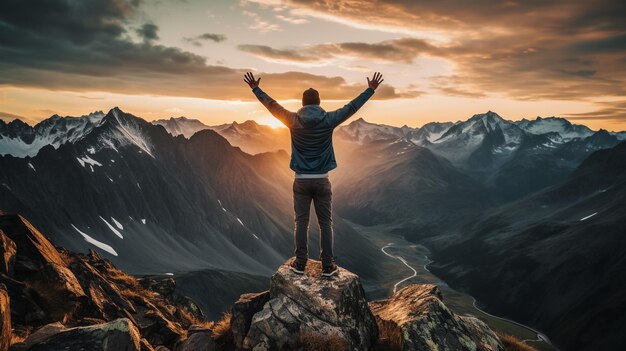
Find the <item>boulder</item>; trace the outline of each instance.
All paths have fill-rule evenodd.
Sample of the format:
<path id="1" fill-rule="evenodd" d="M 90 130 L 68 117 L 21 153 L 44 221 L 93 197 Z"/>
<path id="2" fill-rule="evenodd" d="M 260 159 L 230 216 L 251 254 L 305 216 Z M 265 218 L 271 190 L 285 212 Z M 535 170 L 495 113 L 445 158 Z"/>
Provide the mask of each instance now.
<path id="1" fill-rule="evenodd" d="M 141 346 L 139 333 L 136 327 L 128 319 L 122 318 L 107 323 L 84 327 L 66 328 L 61 323 L 55 323 L 44 326 L 31 335 L 22 343 L 14 345 L 15 351 L 51 351 L 82 350 L 105 351 L 139 351 Z"/>
<path id="2" fill-rule="evenodd" d="M 321 275 L 321 262 L 310 259 L 304 275 L 297 275 L 289 270 L 289 261 L 285 262 L 271 278 L 270 289 L 270 297 L 261 310 L 253 315 L 250 325 L 242 344 L 243 349 L 266 350 L 293 350 L 302 349 L 305 343 L 314 343 L 318 341 L 325 346 L 330 340 L 338 349 L 365 350 L 373 348 L 377 338 L 377 327 L 374 317 L 368 307 L 363 288 L 357 275 L 340 267 L 338 276 L 324 279 Z"/>
<path id="3" fill-rule="evenodd" d="M 239 300 L 234 303 L 231 310 L 231 329 L 236 347 L 238 348 L 242 348 L 243 341 L 250 327 L 254 315 L 262 309 L 265 304 L 270 298 L 270 290 L 262 292 L 242 294 L 239 299 Z"/>
<path id="4" fill-rule="evenodd" d="M 11 337 L 11 326 L 10 305 L 9 296 L 5 286 L 2 284 L 0 284 L 0 351 L 7 351 L 10 345 Z"/>
<path id="5" fill-rule="evenodd" d="M 483 351 L 503 351 L 504 347 L 493 331 L 483 322 L 473 317 L 463 316 L 457 316 L 444 305 L 441 293 L 437 286 L 428 284 L 422 285 L 413 284 L 402 289 L 386 300 L 374 301 L 369 304 L 376 318 L 381 335 L 381 339 L 394 348 L 400 350 L 434 350 Z"/>
<path id="6" fill-rule="evenodd" d="M 0 272 L 11 276 L 13 273 L 16 251 L 16 246 L 14 242 L 0 230 Z"/>
<path id="7" fill-rule="evenodd" d="M 216 344 L 212 337 L 212 331 L 208 329 L 204 328 L 194 327 L 188 331 L 188 337 L 178 345 L 175 349 L 177 351 L 216 351 Z"/>

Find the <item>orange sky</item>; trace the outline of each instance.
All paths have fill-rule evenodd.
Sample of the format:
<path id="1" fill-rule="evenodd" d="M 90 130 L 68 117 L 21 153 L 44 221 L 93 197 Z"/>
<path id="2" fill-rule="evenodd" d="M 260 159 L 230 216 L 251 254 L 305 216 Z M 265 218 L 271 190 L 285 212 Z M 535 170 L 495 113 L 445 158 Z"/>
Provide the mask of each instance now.
<path id="1" fill-rule="evenodd" d="M 0 11 L 0 36 L 11 39 L 0 43 L 0 116 L 6 120 L 19 116 L 32 123 L 54 114 L 79 115 L 116 106 L 149 120 L 182 115 L 214 124 L 251 119 L 267 124 L 275 123 L 241 80 L 247 69 L 262 77 L 261 87 L 292 110 L 298 109 L 301 92 L 309 86 L 319 89 L 325 109 L 337 108 L 365 88 L 365 76 L 381 70 L 386 82 L 359 115 L 367 120 L 385 124 L 419 126 L 430 121 L 456 121 L 490 109 L 511 120 L 541 116 L 563 116 L 596 129 L 626 130 L 625 26 L 617 1 L 597 1 L 592 4 L 574 4 L 568 1 L 548 1 L 541 4 L 515 1 L 437 2 L 382 0 L 376 4 L 363 0 L 336 1 L 296 0 L 148 2 L 97 0 L 69 5 L 63 0 L 51 0 L 47 10 L 31 9 L 21 2 L 8 1 Z"/>

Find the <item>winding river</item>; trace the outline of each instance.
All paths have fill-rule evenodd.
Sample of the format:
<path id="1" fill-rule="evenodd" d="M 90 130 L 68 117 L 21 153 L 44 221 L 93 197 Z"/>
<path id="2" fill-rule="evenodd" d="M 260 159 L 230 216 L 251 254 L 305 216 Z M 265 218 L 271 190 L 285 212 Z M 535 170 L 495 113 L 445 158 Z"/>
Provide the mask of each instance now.
<path id="1" fill-rule="evenodd" d="M 553 347 L 548 337 L 544 334 L 528 326 L 507 318 L 496 316 L 485 311 L 477 306 L 477 301 L 473 296 L 465 294 L 473 299 L 472 304 L 474 308 L 484 314 L 493 318 L 517 325 L 530 331 L 536 335 L 537 339 L 528 339 L 522 340 L 525 342 L 531 341 L 536 342 L 544 342 Z M 412 266 L 402 256 L 390 254 L 386 250 L 392 247 L 402 248 L 394 243 L 388 243 L 381 248 L 381 251 L 388 257 L 399 260 L 399 261 L 413 272 L 412 274 L 396 282 L 393 287 L 393 293 L 396 293 L 399 285 L 413 278 L 417 277 L 418 271 Z M 426 264 L 423 266 L 424 270 L 430 273 L 427 266 L 430 262 L 427 256 L 425 256 L 426 260 Z"/>

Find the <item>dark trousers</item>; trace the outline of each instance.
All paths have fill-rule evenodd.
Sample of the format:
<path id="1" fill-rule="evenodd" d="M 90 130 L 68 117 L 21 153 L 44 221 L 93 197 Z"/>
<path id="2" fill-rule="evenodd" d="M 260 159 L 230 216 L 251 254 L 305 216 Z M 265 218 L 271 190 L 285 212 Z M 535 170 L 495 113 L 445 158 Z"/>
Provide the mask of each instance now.
<path id="1" fill-rule="evenodd" d="M 333 252 L 333 240 L 332 217 L 331 213 L 332 195 L 331 185 L 328 178 L 315 178 L 313 179 L 295 179 L 293 185 L 295 220 L 295 229 L 294 238 L 296 259 L 298 263 L 306 264 L 308 257 L 308 248 L 307 243 L 311 201 L 313 201 L 317 217 L 320 230 L 320 259 L 324 266 L 332 264 L 334 259 Z"/>

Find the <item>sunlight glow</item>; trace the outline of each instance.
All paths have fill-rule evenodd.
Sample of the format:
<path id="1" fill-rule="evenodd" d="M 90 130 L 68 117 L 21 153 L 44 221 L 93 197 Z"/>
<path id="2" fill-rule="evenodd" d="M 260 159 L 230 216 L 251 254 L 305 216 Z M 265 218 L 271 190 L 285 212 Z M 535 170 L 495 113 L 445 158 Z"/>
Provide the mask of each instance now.
<path id="1" fill-rule="evenodd" d="M 258 124 L 270 126 L 275 129 L 278 128 L 286 128 L 284 124 L 282 122 L 275 118 L 270 116 L 266 116 L 256 120 Z"/>

